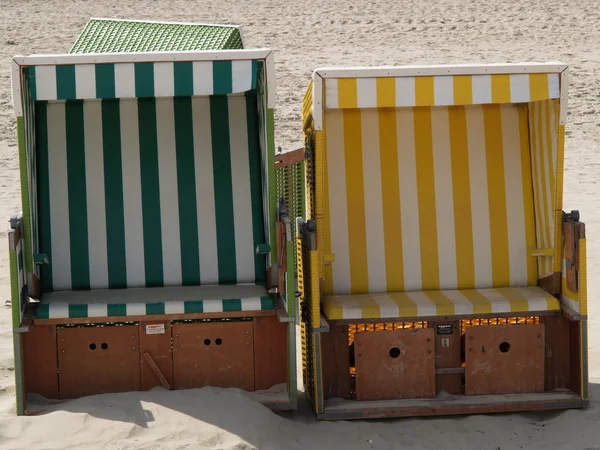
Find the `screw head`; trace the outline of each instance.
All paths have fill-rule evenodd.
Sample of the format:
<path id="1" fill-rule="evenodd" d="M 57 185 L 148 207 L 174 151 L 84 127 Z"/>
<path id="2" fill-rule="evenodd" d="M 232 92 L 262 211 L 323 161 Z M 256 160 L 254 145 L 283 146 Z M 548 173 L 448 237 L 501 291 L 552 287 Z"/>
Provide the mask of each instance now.
<path id="1" fill-rule="evenodd" d="M 473 348 L 469 348 L 469 351 L 473 351 Z"/>
<path id="2" fill-rule="evenodd" d="M 62 351 L 63 355 L 65 352 L 64 348 Z"/>
<path id="3" fill-rule="evenodd" d="M 537 337 L 540 338 L 541 338 L 541 334 L 538 334 Z"/>
<path id="4" fill-rule="evenodd" d="M 431 342 L 431 338 L 427 338 L 427 342 Z"/>
<path id="5" fill-rule="evenodd" d="M 134 352 L 136 349 L 135 345 L 133 348 Z"/>
<path id="6" fill-rule="evenodd" d="M 177 334 L 176 333 L 176 337 L 179 337 L 181 335 Z"/>
<path id="7" fill-rule="evenodd" d="M 542 347 L 542 345 L 538 345 L 538 348 L 541 349 Z"/>
<path id="8" fill-rule="evenodd" d="M 362 357 L 362 353 L 358 353 L 358 357 Z"/>
<path id="9" fill-rule="evenodd" d="M 469 340 L 473 340 L 473 336 L 469 336 Z"/>
<path id="10" fill-rule="evenodd" d="M 175 346 L 178 348 L 180 348 L 180 345 L 178 344 Z"/>
<path id="11" fill-rule="evenodd" d="M 250 346 L 250 342 L 247 342 L 247 346 Z"/>
<path id="12" fill-rule="evenodd" d="M 429 355 L 431 352 L 432 354 L 432 350 L 428 350 Z"/>
<path id="13" fill-rule="evenodd" d="M 63 342 L 66 340 L 63 338 L 60 340 Z"/>
<path id="14" fill-rule="evenodd" d="M 357 342 L 357 346 L 361 346 L 361 342 Z"/>

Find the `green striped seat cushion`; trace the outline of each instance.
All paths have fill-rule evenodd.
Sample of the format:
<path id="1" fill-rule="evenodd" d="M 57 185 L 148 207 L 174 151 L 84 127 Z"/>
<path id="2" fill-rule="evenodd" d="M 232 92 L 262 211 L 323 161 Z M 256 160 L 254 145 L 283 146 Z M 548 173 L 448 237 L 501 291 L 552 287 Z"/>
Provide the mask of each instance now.
<path id="1" fill-rule="evenodd" d="M 113 290 L 71 291 L 52 292 L 43 295 L 35 315 L 37 319 L 83 318 L 195 313 L 211 313 L 245 311 L 273 310 L 275 306 L 273 299 L 262 285 L 230 285 L 228 286 L 203 286 L 119 289 Z"/>
<path id="2" fill-rule="evenodd" d="M 42 292 L 74 290 L 251 283 L 265 281 L 265 256 L 255 254 L 255 247 L 266 242 L 261 177 L 261 165 L 256 94 L 244 95 L 52 102 L 36 102 L 36 124 L 39 213 L 39 252 L 49 255 L 50 264 L 42 266 Z"/>

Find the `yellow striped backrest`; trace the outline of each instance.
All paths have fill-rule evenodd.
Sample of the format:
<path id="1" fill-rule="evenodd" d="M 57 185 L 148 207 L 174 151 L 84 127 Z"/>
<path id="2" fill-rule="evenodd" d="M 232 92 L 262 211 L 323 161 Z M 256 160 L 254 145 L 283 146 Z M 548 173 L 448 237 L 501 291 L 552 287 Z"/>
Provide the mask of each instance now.
<path id="1" fill-rule="evenodd" d="M 323 238 L 325 259 L 335 258 L 333 262 L 325 266 L 324 294 L 354 294 L 424 290 L 481 288 L 536 285 L 538 278 L 537 260 L 531 255 L 536 246 L 533 184 L 531 168 L 528 105 L 507 103 L 460 106 L 390 107 L 380 108 L 324 108 L 323 115 L 324 153 Z"/>

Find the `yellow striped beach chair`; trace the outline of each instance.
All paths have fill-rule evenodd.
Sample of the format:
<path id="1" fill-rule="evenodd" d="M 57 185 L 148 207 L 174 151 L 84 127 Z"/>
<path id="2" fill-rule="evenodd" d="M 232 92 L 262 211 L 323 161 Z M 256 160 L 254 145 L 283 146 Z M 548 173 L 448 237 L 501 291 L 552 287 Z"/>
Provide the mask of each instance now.
<path id="1" fill-rule="evenodd" d="M 383 417 L 582 407 L 587 400 L 585 231 L 577 213 L 565 214 L 562 210 L 563 169 L 568 80 L 567 65 L 559 63 L 466 66 L 422 66 L 362 68 L 324 68 L 315 70 L 303 103 L 303 126 L 306 144 L 306 221 L 299 220 L 297 246 L 301 292 L 304 386 L 319 419 Z"/>

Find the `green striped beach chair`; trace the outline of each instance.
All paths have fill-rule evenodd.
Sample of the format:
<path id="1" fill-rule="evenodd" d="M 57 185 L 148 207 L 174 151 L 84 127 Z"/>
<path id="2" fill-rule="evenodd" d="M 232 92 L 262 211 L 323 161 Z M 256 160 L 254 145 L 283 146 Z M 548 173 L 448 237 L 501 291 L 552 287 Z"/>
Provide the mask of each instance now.
<path id="1" fill-rule="evenodd" d="M 21 217 L 13 218 L 10 236 L 18 414 L 26 412 L 25 394 L 39 394 L 49 398 L 73 398 L 94 394 L 149 389 L 156 386 L 177 389 L 211 386 L 240 388 L 274 409 L 292 409 L 296 404 L 295 334 L 296 312 L 292 233 L 284 204 L 276 199 L 273 120 L 275 81 L 273 54 L 269 49 L 244 50 L 240 28 L 233 26 L 143 22 L 125 20 L 91 19 L 68 54 L 13 57 L 13 102 L 17 118 L 23 211 Z"/>

